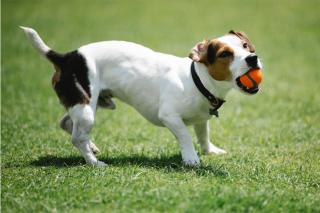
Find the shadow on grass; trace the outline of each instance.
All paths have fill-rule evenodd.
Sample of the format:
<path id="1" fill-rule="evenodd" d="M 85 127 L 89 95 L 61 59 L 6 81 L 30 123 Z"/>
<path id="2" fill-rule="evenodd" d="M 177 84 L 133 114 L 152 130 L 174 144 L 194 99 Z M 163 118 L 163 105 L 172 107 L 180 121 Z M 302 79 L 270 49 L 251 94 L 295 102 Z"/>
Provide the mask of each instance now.
<path id="1" fill-rule="evenodd" d="M 164 170 L 164 172 L 194 172 L 198 175 L 202 176 L 209 175 L 220 176 L 225 177 L 229 176 L 229 172 L 221 165 L 212 166 L 212 165 L 202 165 L 198 167 L 189 167 L 182 164 L 180 155 L 153 157 L 141 155 L 133 155 L 129 156 L 102 157 L 98 158 L 101 160 L 112 166 L 124 167 L 132 165 L 147 168 L 145 167 Z M 40 157 L 36 160 L 31 162 L 31 166 L 44 167 L 71 167 L 76 166 L 85 165 L 85 161 L 82 157 L 78 156 L 59 157 L 50 155 Z"/>

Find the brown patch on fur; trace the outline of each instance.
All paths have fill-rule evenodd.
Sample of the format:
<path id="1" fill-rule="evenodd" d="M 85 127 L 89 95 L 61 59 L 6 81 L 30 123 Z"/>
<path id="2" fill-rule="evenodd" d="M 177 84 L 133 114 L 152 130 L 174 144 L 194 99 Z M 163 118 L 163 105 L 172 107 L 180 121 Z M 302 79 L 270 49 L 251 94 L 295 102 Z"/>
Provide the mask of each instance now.
<path id="1" fill-rule="evenodd" d="M 252 43 L 248 37 L 245 32 L 239 31 L 236 32 L 232 30 L 228 33 L 234 35 L 240 38 L 241 39 L 245 49 L 247 49 L 249 52 L 254 53 L 255 51 L 255 47 Z"/>
<path id="2" fill-rule="evenodd" d="M 52 79 L 52 86 L 55 87 L 55 86 L 60 80 L 61 75 L 61 71 L 58 66 L 54 65 L 54 67 L 56 71 L 53 76 Z"/>
<path id="3" fill-rule="evenodd" d="M 231 76 L 231 71 L 228 69 L 233 59 L 234 52 L 232 48 L 216 39 L 210 40 L 205 39 L 204 41 L 197 43 L 195 47 L 193 47 L 189 56 L 193 61 L 199 62 L 204 64 L 208 67 L 209 73 L 215 80 L 221 81 L 225 81 L 230 80 Z M 220 55 L 224 52 L 224 56 Z"/>
<path id="4" fill-rule="evenodd" d="M 211 40 L 208 44 L 208 49 L 205 63 L 208 68 L 209 72 L 210 75 L 216 80 L 221 81 L 225 81 L 230 79 L 231 77 L 231 72 L 229 69 L 229 67 L 233 59 L 233 56 L 234 52 L 232 48 L 225 44 L 219 41 L 214 39 L 215 40 Z M 220 56 L 224 53 L 227 53 L 227 56 L 223 57 Z"/>

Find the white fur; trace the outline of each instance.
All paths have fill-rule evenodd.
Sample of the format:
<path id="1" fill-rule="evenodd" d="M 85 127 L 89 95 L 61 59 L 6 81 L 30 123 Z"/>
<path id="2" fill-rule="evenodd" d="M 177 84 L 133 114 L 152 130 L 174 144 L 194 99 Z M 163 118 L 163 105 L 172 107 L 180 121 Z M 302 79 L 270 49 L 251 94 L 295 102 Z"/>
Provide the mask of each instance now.
<path id="1" fill-rule="evenodd" d="M 22 28 L 23 30 L 27 36 L 31 41 L 33 45 L 38 51 L 41 55 L 45 55 L 50 49 L 43 41 L 35 30 L 31 28 L 20 26 L 21 30 Z"/>
<path id="2" fill-rule="evenodd" d="M 219 154 L 226 152 L 214 146 L 209 139 L 209 124 L 208 120 L 212 117 L 209 113 L 210 103 L 197 89 L 192 79 L 190 71 L 191 59 L 178 57 L 157 52 L 143 46 L 133 43 L 121 41 L 105 41 L 86 45 L 79 48 L 79 52 L 84 56 L 87 61 L 92 97 L 89 105 L 77 105 L 69 109 L 68 113 L 73 122 L 72 139 L 73 143 L 80 151 L 88 164 L 102 166 L 106 164 L 97 160 L 93 152 L 92 143 L 88 137 L 93 124 L 99 93 L 106 89 L 112 91 L 113 96 L 132 106 L 143 116 L 153 124 L 167 127 L 176 137 L 180 145 L 183 162 L 188 165 L 199 165 L 200 162 L 192 142 L 192 138 L 186 125 L 194 125 L 197 137 L 203 152 Z M 224 99 L 231 88 L 237 88 L 234 80 L 249 69 L 243 59 L 251 53 L 242 49 L 235 36 L 223 36 L 218 39 L 233 48 L 235 56 L 230 68 L 232 72 L 232 79 L 228 81 L 216 81 L 209 74 L 205 64 L 195 63 L 196 72 L 207 89 L 217 97 Z M 31 39 L 35 47 L 43 53 L 49 49 L 42 41 L 36 32 L 29 28 L 23 28 Z"/>

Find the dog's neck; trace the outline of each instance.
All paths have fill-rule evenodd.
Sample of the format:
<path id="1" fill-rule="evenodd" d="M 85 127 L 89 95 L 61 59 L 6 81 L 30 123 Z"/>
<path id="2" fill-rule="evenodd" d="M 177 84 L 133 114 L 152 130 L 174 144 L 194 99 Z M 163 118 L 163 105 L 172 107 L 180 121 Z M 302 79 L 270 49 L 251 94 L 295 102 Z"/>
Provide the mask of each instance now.
<path id="1" fill-rule="evenodd" d="M 223 81 L 218 81 L 212 78 L 213 77 L 209 74 L 208 69 L 203 63 L 195 62 L 195 69 L 202 83 L 206 88 L 208 90 L 216 97 L 221 99 L 225 99 L 226 96 L 232 87 L 232 83 L 231 82 Z"/>

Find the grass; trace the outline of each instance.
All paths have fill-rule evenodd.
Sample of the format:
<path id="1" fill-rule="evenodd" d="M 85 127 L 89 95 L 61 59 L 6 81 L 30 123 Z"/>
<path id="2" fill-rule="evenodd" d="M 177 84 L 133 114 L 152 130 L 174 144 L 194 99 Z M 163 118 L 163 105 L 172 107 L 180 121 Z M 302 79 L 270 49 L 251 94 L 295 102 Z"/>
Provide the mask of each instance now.
<path id="1" fill-rule="evenodd" d="M 3 0 L 2 4 L 1 23 L 2 30 L 1 145 L 1 212 L 320 212 L 320 118 L 319 73 L 320 30 L 319 1 L 304 1 L 292 0 L 276 1 L 231 0 L 227 1 L 160 1 L 91 1 Z M 93 41 L 116 39 L 134 41 L 157 50 L 185 57 L 193 45 L 203 38 L 220 36 L 231 29 L 246 31 L 253 41 L 264 63 L 265 75 L 262 92 L 256 96 L 248 97 L 232 91 L 220 112 L 220 118 L 211 120 L 211 136 L 214 143 L 228 151 L 225 156 L 201 156 L 202 166 L 198 168 L 189 168 L 182 166 L 178 146 L 173 137 L 166 129 L 153 127 L 128 105 L 118 102 L 116 111 L 99 110 L 91 136 L 102 152 L 99 157 L 110 165 L 103 169 L 86 166 L 80 155 L 71 145 L 69 136 L 59 129 L 58 122 L 64 112 L 50 86 L 52 67 L 36 53 L 18 27 L 20 25 L 35 27 L 50 47 L 60 51 L 67 51 Z"/>

